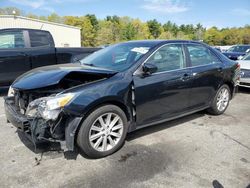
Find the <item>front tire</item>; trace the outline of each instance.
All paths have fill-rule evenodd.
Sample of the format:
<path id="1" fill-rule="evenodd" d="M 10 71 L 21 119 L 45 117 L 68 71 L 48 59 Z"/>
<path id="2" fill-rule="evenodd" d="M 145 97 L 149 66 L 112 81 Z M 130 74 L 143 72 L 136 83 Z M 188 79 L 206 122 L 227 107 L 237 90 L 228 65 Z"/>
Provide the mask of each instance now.
<path id="1" fill-rule="evenodd" d="M 88 115 L 86 119 L 82 123 L 77 136 L 77 143 L 80 148 L 88 157 L 93 158 L 99 158 L 107 156 L 115 152 L 120 149 L 124 142 L 127 132 L 128 125 L 126 116 L 124 112 L 118 107 L 114 105 L 106 105 L 98 108 Z"/>
<path id="2" fill-rule="evenodd" d="M 218 90 L 212 102 L 212 104 L 210 108 L 209 107 L 208 112 L 214 115 L 219 115 L 224 113 L 227 108 L 229 104 L 230 98 L 231 98 L 230 89 L 228 85 L 224 84 Z"/>

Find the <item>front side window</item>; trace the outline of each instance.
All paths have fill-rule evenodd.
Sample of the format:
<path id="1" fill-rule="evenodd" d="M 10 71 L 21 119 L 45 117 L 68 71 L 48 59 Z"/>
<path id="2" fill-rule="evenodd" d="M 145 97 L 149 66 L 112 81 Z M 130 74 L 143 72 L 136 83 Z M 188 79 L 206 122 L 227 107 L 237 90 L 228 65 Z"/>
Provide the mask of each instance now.
<path id="1" fill-rule="evenodd" d="M 2 31 L 4 32 L 0 32 L 0 48 L 7 48 L 5 49 L 14 48 L 24 48 L 25 46 L 24 38 L 23 36 L 23 32 L 21 31 Z"/>
<path id="2" fill-rule="evenodd" d="M 170 45 L 166 45 L 160 48 L 148 59 L 146 63 L 149 63 L 155 65 L 157 68 L 157 72 L 170 71 L 185 68 L 185 63 L 183 53 L 182 46 L 178 44 L 168 44 Z"/>
<path id="3" fill-rule="evenodd" d="M 187 47 L 189 54 L 192 66 L 199 66 L 203 65 L 219 63 L 220 61 L 209 49 L 203 46 L 199 45 L 187 45 Z"/>
<path id="4" fill-rule="evenodd" d="M 53 42 L 51 36 L 48 32 L 38 31 L 29 31 L 29 32 L 31 47 L 53 47 Z"/>

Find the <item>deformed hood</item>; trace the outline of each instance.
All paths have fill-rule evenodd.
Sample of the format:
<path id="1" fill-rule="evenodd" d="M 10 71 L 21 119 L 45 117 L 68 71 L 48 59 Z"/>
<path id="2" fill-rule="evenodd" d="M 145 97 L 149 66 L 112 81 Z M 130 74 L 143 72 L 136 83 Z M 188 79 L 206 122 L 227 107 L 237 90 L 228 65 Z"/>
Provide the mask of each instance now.
<path id="1" fill-rule="evenodd" d="M 60 64 L 62 65 L 57 65 L 42 67 L 37 68 L 25 73 L 16 79 L 12 85 L 13 88 L 17 89 L 28 90 L 46 87 L 51 86 L 58 84 L 61 80 L 69 74 L 75 74 L 73 73 L 80 74 L 78 73 L 82 74 L 101 75 L 105 75 L 109 76 L 113 75 L 118 72 L 110 70 L 97 67 L 85 66 L 78 64 Z"/>

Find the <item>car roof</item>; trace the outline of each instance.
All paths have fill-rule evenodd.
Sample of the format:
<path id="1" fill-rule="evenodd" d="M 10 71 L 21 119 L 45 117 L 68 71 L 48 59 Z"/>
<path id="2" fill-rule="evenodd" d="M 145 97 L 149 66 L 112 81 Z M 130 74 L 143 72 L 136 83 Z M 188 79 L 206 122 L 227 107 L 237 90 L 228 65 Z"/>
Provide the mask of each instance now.
<path id="1" fill-rule="evenodd" d="M 0 29 L 0 31 L 18 31 L 23 30 L 34 31 L 38 31 L 47 32 L 49 31 L 39 29 L 35 29 L 25 28 L 6 28 L 4 29 Z"/>
<path id="2" fill-rule="evenodd" d="M 158 40 L 154 39 L 156 40 L 136 40 L 124 42 L 125 43 L 139 43 L 143 44 L 143 43 L 155 45 L 163 44 L 172 43 L 188 43 L 201 44 L 205 44 L 203 43 L 198 41 L 188 40 Z"/>

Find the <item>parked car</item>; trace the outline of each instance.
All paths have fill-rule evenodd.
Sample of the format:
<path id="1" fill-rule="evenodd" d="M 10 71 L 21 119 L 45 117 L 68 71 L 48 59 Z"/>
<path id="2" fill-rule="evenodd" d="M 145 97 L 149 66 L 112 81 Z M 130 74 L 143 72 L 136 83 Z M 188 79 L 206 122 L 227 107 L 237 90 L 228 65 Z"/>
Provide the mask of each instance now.
<path id="1" fill-rule="evenodd" d="M 98 50 L 100 48 L 55 48 L 54 41 L 51 34 L 47 31 L 30 29 L 15 28 L 13 29 L 1 29 L 0 32 L 0 88 L 3 87 L 10 86 L 13 81 L 19 76 L 24 73 L 34 68 L 44 66 L 58 64 L 71 63 L 83 58 L 92 53 Z"/>
<path id="2" fill-rule="evenodd" d="M 241 67 L 241 71 L 240 86 L 245 87 L 246 87 L 250 88 L 250 53 L 246 55 L 240 60 L 237 61 L 239 62 Z"/>
<path id="3" fill-rule="evenodd" d="M 234 60 L 239 60 L 237 59 L 241 56 L 247 55 L 245 54 L 248 53 L 250 50 L 250 45 L 235 45 L 231 47 L 225 52 L 222 53 L 227 56 L 229 59 Z"/>
<path id="4" fill-rule="evenodd" d="M 76 144 L 87 155 L 92 158 L 99 158 L 112 154 L 122 146 L 126 137 L 127 133 L 141 128 L 170 120 L 206 109 L 211 113 L 217 115 L 222 114 L 227 108 L 236 91 L 239 78 L 239 67 L 238 63 L 230 60 L 216 50 L 202 43 L 191 41 L 184 41 L 180 40 L 172 41 L 148 40 L 150 41 L 134 41 L 117 44 L 98 51 L 81 60 L 81 65 L 69 64 L 41 67 L 28 72 L 19 77 L 10 87 L 8 97 L 5 98 L 5 111 L 7 119 L 35 142 L 43 140 L 60 142 L 63 150 L 73 150 Z"/>

